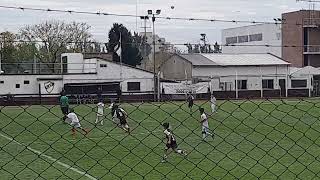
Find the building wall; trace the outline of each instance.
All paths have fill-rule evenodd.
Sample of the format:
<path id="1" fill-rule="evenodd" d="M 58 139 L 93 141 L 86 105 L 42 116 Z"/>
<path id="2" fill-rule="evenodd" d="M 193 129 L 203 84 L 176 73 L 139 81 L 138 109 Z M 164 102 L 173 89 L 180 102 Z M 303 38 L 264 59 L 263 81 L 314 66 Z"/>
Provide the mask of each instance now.
<path id="1" fill-rule="evenodd" d="M 163 78 L 170 80 L 186 80 L 186 78 L 189 80 L 193 79 L 192 78 L 192 64 L 189 62 L 185 60 L 183 60 L 180 56 L 176 55 L 168 59 L 161 67 L 161 71 L 163 74 Z"/>
<path id="2" fill-rule="evenodd" d="M 320 44 L 319 35 L 320 37 L 320 30 L 313 28 L 304 28 L 303 24 L 305 19 L 310 18 L 310 11 L 306 10 L 300 10 L 302 11 L 291 12 L 282 14 L 282 19 L 286 20 L 282 27 L 282 44 L 290 46 L 301 46 L 299 47 L 282 47 L 282 58 L 287 61 L 291 63 L 295 67 L 302 67 L 306 65 L 312 65 L 308 64 L 309 60 L 306 59 L 309 55 L 304 56 L 304 49 L 303 45 L 316 45 Z M 320 12 L 315 10 L 315 18 L 320 18 Z M 305 31 L 308 32 L 308 37 L 306 37 L 307 44 L 305 44 Z"/>
<path id="3" fill-rule="evenodd" d="M 258 25 L 246 26 L 235 28 L 226 29 L 222 30 L 222 44 L 227 44 L 226 39 L 228 37 L 249 36 L 249 35 L 258 34 L 262 33 L 262 41 L 252 41 L 250 42 L 248 37 L 249 42 L 237 43 L 232 43 L 235 45 L 262 45 L 269 44 L 274 45 L 281 46 L 281 25 L 269 24 L 261 24 L 263 25 Z M 222 47 L 222 53 L 270 53 L 275 55 L 279 57 L 281 57 L 281 47 L 274 47 L 256 46 L 250 47 L 246 46 L 242 47 L 237 46 L 231 47 L 233 46 L 224 46 L 226 47 Z"/>
<path id="4" fill-rule="evenodd" d="M 308 55 L 308 65 L 311 66 L 316 67 L 320 67 L 320 55 Z"/>
<path id="5" fill-rule="evenodd" d="M 41 88 L 44 92 L 44 83 L 45 83 L 52 80 L 40 81 L 36 80 L 39 78 L 62 78 L 62 76 L 60 75 L 0 75 L 0 81 L 4 81 L 4 83 L 0 85 L 0 94 L 38 94 L 39 92 L 39 83 L 41 86 Z M 55 85 L 51 93 L 54 94 L 54 93 L 58 93 L 61 91 L 62 87 L 61 88 L 62 81 L 51 81 L 55 83 Z M 16 84 L 20 84 L 20 88 L 16 88 Z M 29 81 L 29 84 L 24 84 L 24 81 Z"/>
<path id="6" fill-rule="evenodd" d="M 203 80 L 209 80 L 212 82 L 212 86 L 213 90 L 221 90 L 220 83 L 229 83 L 231 86 L 231 90 L 235 90 L 235 79 L 242 80 L 247 80 L 247 90 L 257 90 L 261 89 L 261 75 L 263 79 L 274 79 L 274 89 L 279 89 L 279 79 L 286 79 L 287 70 L 287 66 L 262 66 L 260 71 L 260 66 L 254 66 L 226 67 L 216 66 L 208 67 L 204 67 L 194 67 L 192 72 L 193 78 L 197 78 Z"/>
<path id="7" fill-rule="evenodd" d="M 52 82 L 54 83 L 54 87 L 51 94 L 55 94 L 60 93 L 62 89 L 64 84 L 69 83 L 88 83 L 111 82 L 122 82 L 122 91 L 127 92 L 127 82 L 140 82 L 140 91 L 153 91 L 153 74 L 149 72 L 125 66 L 122 66 L 123 76 L 121 80 L 120 73 L 120 65 L 115 63 L 110 62 L 97 59 L 92 59 L 91 61 L 97 62 L 97 74 L 76 74 L 54 75 L 0 75 L 0 81 L 4 81 L 4 83 L 0 85 L 0 94 L 39 94 L 39 83 L 40 85 L 41 93 L 44 94 L 50 94 L 50 93 L 46 92 L 44 87 L 45 83 Z M 108 67 L 100 67 L 100 64 L 106 64 Z M 16 88 L 16 84 L 20 84 L 20 88 Z M 24 81 L 29 81 L 29 84 L 24 84 Z M 46 80 L 37 80 L 40 78 Z"/>

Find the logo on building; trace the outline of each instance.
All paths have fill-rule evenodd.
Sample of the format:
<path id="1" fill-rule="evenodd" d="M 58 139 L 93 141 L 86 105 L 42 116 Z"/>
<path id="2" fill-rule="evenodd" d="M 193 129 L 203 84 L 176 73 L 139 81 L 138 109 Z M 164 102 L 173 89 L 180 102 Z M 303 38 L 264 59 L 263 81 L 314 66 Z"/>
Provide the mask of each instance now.
<path id="1" fill-rule="evenodd" d="M 54 88 L 55 83 L 50 81 L 46 82 L 44 84 L 45 90 L 48 91 L 46 92 L 50 94 L 52 92 Z"/>

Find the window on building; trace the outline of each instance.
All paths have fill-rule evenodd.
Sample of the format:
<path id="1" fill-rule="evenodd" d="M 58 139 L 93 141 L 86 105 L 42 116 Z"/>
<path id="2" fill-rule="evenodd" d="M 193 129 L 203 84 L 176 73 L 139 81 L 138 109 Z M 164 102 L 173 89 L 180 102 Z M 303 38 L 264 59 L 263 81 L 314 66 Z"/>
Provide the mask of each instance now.
<path id="1" fill-rule="evenodd" d="M 226 40 L 226 44 L 232 44 L 237 43 L 237 37 L 227 37 Z"/>
<path id="2" fill-rule="evenodd" d="M 20 88 L 20 84 L 16 84 L 16 88 Z"/>
<path id="3" fill-rule="evenodd" d="M 249 41 L 262 41 L 263 37 L 261 33 L 259 34 L 255 34 L 249 35 Z"/>
<path id="4" fill-rule="evenodd" d="M 231 91 L 232 89 L 232 82 L 220 82 L 220 87 L 222 91 Z"/>
<path id="5" fill-rule="evenodd" d="M 101 68 L 106 67 L 107 67 L 107 64 L 100 64 L 100 66 Z"/>
<path id="6" fill-rule="evenodd" d="M 128 81 L 127 86 L 128 91 L 140 91 L 140 82 L 129 82 Z"/>
<path id="7" fill-rule="evenodd" d="M 262 81 L 262 88 L 265 89 L 274 89 L 274 80 L 272 79 L 265 79 L 263 80 Z"/>
<path id="8" fill-rule="evenodd" d="M 67 56 L 63 56 L 62 59 L 62 73 L 68 73 L 68 63 Z"/>
<path id="9" fill-rule="evenodd" d="M 238 36 L 238 43 L 241 43 L 248 42 L 248 36 L 247 35 L 245 36 Z"/>
<path id="10" fill-rule="evenodd" d="M 294 88 L 306 88 L 307 86 L 307 80 L 291 80 L 291 87 Z"/>
<path id="11" fill-rule="evenodd" d="M 237 88 L 241 90 L 246 90 L 247 88 L 247 80 L 238 80 L 237 86 L 239 86 Z"/>
<path id="12" fill-rule="evenodd" d="M 25 84 L 30 84 L 30 81 L 29 80 L 25 80 L 24 83 Z"/>
<path id="13" fill-rule="evenodd" d="M 0 84 L 4 84 L 4 81 L 0 80 Z"/>

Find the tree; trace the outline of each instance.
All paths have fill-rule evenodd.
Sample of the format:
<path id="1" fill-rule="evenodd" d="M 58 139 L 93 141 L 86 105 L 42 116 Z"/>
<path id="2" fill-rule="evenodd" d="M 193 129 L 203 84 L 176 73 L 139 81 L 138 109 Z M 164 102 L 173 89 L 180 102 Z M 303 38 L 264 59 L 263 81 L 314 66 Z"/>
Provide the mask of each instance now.
<path id="1" fill-rule="evenodd" d="M 145 57 L 150 55 L 152 50 L 152 49 L 151 45 L 147 43 L 147 38 L 146 36 L 142 36 L 135 32 L 133 36 L 133 44 L 134 42 L 139 49 L 142 55 L 143 56 Z"/>
<path id="2" fill-rule="evenodd" d="M 189 43 L 185 44 L 185 46 L 186 46 L 188 50 L 186 51 L 190 54 L 191 53 L 193 53 L 193 46 Z"/>
<path id="3" fill-rule="evenodd" d="M 200 53 L 200 44 L 195 44 L 193 49 L 193 53 Z"/>
<path id="4" fill-rule="evenodd" d="M 214 48 L 213 53 L 222 53 L 222 51 L 219 44 L 217 42 L 214 44 Z"/>
<path id="5" fill-rule="evenodd" d="M 141 63 L 142 58 L 138 43 L 138 39 L 134 39 L 132 35 L 125 26 L 121 25 L 123 24 L 114 23 L 112 28 L 110 30 L 108 35 L 109 39 L 109 43 L 107 45 L 108 52 L 112 52 L 113 54 L 113 60 L 117 62 L 121 61 L 120 60 L 120 56 L 116 53 L 119 49 L 121 44 L 121 58 L 122 62 L 123 63 L 134 66 L 142 64 Z M 121 43 L 120 42 L 120 33 L 121 35 Z"/>
<path id="6" fill-rule="evenodd" d="M 14 42 L 16 39 L 17 35 L 13 33 L 7 31 L 5 32 L 1 32 L 0 34 L 1 40 L 0 44 L 1 48 L 1 57 L 2 69 L 5 71 L 3 72 L 10 73 L 17 65 L 17 61 L 15 58 L 16 51 Z"/>
<path id="7" fill-rule="evenodd" d="M 48 69 L 55 73 L 55 63 L 60 62 L 60 54 L 67 52 L 82 52 L 89 48 L 92 36 L 89 32 L 90 26 L 85 23 L 80 23 L 74 22 L 70 23 L 66 23 L 62 21 L 47 21 L 40 24 L 32 25 L 28 25 L 20 29 L 20 35 L 22 40 L 26 40 L 32 42 L 43 42 L 38 44 L 38 50 L 35 54 L 41 63 L 47 63 Z"/>
<path id="8" fill-rule="evenodd" d="M 2 62 L 5 63 L 11 63 L 15 62 L 14 55 L 15 51 L 14 42 L 16 39 L 16 34 L 14 34 L 10 32 L 7 31 L 5 32 L 0 33 L 1 41 L 1 54 Z"/>

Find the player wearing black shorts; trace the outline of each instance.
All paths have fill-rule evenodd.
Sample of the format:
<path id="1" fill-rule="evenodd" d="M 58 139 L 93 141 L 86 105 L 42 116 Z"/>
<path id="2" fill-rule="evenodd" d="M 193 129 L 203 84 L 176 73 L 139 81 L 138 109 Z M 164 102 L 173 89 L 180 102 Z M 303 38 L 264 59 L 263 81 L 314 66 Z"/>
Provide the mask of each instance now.
<path id="1" fill-rule="evenodd" d="M 187 154 L 187 152 L 183 150 L 178 149 L 178 146 L 175 138 L 172 131 L 169 128 L 169 123 L 163 123 L 164 132 L 166 140 L 166 146 L 164 151 L 164 155 L 162 161 L 162 162 L 166 162 L 167 157 L 169 153 L 169 151 L 167 150 L 171 149 L 176 153 L 186 156 Z"/>
<path id="2" fill-rule="evenodd" d="M 130 133 L 130 129 L 128 125 L 127 120 L 126 120 L 128 115 L 127 114 L 124 110 L 117 105 L 114 105 L 114 116 L 115 116 L 119 119 L 121 128 L 127 132 Z"/>
<path id="3" fill-rule="evenodd" d="M 194 98 L 191 93 L 189 93 L 187 98 L 188 106 L 190 110 L 191 113 L 192 109 L 192 108 L 194 104 Z"/>

